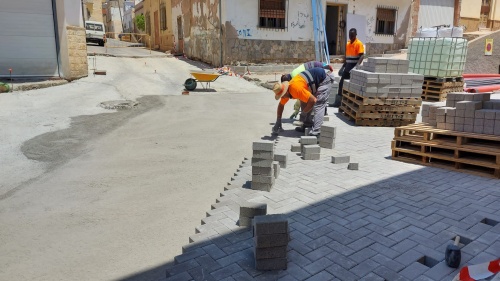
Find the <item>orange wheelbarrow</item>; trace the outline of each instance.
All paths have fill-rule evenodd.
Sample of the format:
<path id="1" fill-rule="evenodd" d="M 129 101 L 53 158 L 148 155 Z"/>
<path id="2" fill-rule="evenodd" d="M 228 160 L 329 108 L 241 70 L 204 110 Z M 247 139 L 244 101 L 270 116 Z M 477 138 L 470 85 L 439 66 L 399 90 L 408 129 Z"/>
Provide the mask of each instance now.
<path id="1" fill-rule="evenodd" d="M 200 83 L 204 89 L 210 88 L 210 83 L 216 81 L 221 75 L 222 74 L 212 72 L 196 71 L 197 72 L 193 71 L 189 73 L 195 78 L 188 78 L 183 85 L 186 89 L 190 91 L 195 90 L 197 86 L 197 82 L 201 82 Z M 205 85 L 202 84 L 205 83 Z"/>

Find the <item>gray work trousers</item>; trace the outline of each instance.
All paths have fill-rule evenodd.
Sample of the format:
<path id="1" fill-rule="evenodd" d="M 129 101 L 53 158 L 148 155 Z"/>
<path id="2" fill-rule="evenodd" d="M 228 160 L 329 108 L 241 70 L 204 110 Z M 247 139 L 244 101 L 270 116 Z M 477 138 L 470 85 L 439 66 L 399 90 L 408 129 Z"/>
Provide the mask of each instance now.
<path id="1" fill-rule="evenodd" d="M 329 73 L 319 86 L 315 95 L 316 99 L 317 99 L 315 104 L 310 112 L 306 114 L 305 121 L 312 120 L 312 128 L 310 133 L 315 135 L 320 134 L 320 129 L 322 124 L 324 120 L 325 110 L 328 104 L 328 100 L 330 93 L 331 89 L 335 82 L 333 73 Z M 304 126 L 306 126 L 306 122 L 304 122 Z"/>

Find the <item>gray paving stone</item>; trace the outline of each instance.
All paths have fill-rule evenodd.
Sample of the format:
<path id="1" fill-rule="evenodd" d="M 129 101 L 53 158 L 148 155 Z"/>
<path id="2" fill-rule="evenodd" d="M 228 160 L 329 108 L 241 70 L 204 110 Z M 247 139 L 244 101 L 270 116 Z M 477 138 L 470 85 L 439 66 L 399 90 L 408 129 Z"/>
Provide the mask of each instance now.
<path id="1" fill-rule="evenodd" d="M 406 266 L 408 266 L 411 264 L 412 264 L 425 255 L 419 252 L 412 249 L 411 249 L 394 259 L 396 261 Z"/>
<path id="2" fill-rule="evenodd" d="M 274 151 L 274 143 L 273 141 L 269 141 L 261 140 L 263 141 L 259 141 L 253 142 L 252 147 L 253 150 L 268 151 Z"/>
<path id="3" fill-rule="evenodd" d="M 337 278 L 344 281 L 354 281 L 360 279 L 356 275 L 336 264 L 333 264 L 333 265 L 327 268 L 326 271 L 333 275 Z"/>
<path id="4" fill-rule="evenodd" d="M 444 261 L 442 261 L 433 267 L 427 270 L 424 274 L 426 276 L 432 279 L 433 280 L 443 280 L 445 276 L 447 276 L 448 275 L 456 269 L 448 267 Z"/>
<path id="5" fill-rule="evenodd" d="M 203 248 L 204 251 L 211 257 L 216 260 L 223 257 L 227 255 L 227 254 L 214 244 L 211 244 L 204 247 Z"/>
<path id="6" fill-rule="evenodd" d="M 358 263 L 361 263 L 370 258 L 376 255 L 378 253 L 373 250 L 369 248 L 365 248 L 351 255 L 350 258 L 354 261 Z"/>
<path id="7" fill-rule="evenodd" d="M 235 274 L 242 271 L 243 270 L 238 264 L 234 263 L 220 269 L 210 273 L 212 277 L 216 279 L 216 280 L 220 280 L 227 277 L 230 277 Z"/>
<path id="8" fill-rule="evenodd" d="M 405 280 L 410 280 L 405 277 L 404 277 L 393 270 L 384 266 L 377 267 L 379 268 L 374 269 L 374 273 L 380 276 L 386 280 L 391 281 L 396 281 L 396 280 L 400 281 Z"/>
<path id="9" fill-rule="evenodd" d="M 289 234 L 271 234 L 269 235 L 256 235 L 254 238 L 255 247 L 260 248 L 277 247 L 281 246 L 285 246 L 288 244 L 289 238 Z"/>
<path id="10" fill-rule="evenodd" d="M 296 263 L 292 262 L 289 261 L 287 270 L 286 271 L 292 276 L 299 280 L 304 280 L 309 277 L 310 277 L 310 274 L 303 269 L 303 266 L 298 266 Z"/>
<path id="11" fill-rule="evenodd" d="M 346 256 L 339 253 L 335 251 L 332 251 L 331 253 L 325 256 L 327 258 L 337 264 L 343 267 L 344 269 L 348 270 L 357 265 L 358 265 L 358 263 L 353 261 Z"/>
<path id="12" fill-rule="evenodd" d="M 254 231 L 254 235 L 258 236 L 262 235 L 275 234 L 279 234 L 288 233 L 289 229 L 287 216 L 280 214 L 271 214 L 273 215 L 256 216 L 254 219 L 254 226 L 253 224 Z"/>
<path id="13" fill-rule="evenodd" d="M 374 270 L 374 269 L 379 267 L 381 265 L 376 262 L 370 259 L 365 261 L 361 264 L 359 264 L 351 269 L 349 271 L 353 273 L 359 277 L 364 277 Z"/>
<path id="14" fill-rule="evenodd" d="M 199 248 L 192 251 L 190 251 L 181 255 L 176 256 L 174 259 L 174 260 L 176 264 L 182 263 L 195 258 L 206 254 L 206 252 L 201 248 Z"/>
<path id="15" fill-rule="evenodd" d="M 314 275 L 330 267 L 333 263 L 332 261 L 324 257 L 323 257 L 314 261 L 308 265 L 303 268 L 312 275 Z"/>
<path id="16" fill-rule="evenodd" d="M 390 258 L 385 255 L 382 255 L 383 252 L 378 252 L 380 253 L 376 255 L 371 258 L 373 260 L 378 263 L 391 269 L 396 272 L 398 272 L 402 270 L 402 269 L 406 267 L 400 263 L 396 262 L 393 258 Z"/>
<path id="17" fill-rule="evenodd" d="M 326 271 L 322 271 L 317 274 L 305 280 L 308 281 L 319 281 L 330 280 L 334 280 L 332 275 Z"/>
<path id="18" fill-rule="evenodd" d="M 405 277 L 411 280 L 413 280 L 422 275 L 429 269 L 428 267 L 420 263 L 416 262 L 413 263 L 404 269 L 398 274 L 400 274 Z"/>
<path id="19" fill-rule="evenodd" d="M 358 280 L 361 281 L 385 281 L 385 279 L 379 276 L 374 273 L 370 273 L 364 277 Z"/>
<path id="20" fill-rule="evenodd" d="M 193 279 L 189 273 L 187 272 L 182 272 L 182 273 L 172 276 L 169 277 L 165 280 L 170 281 L 189 281 Z"/>

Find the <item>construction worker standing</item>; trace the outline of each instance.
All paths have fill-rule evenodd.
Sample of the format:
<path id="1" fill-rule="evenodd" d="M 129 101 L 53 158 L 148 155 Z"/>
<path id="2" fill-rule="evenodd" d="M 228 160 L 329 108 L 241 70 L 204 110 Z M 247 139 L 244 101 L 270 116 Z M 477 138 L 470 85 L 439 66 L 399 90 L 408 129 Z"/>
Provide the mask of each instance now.
<path id="1" fill-rule="evenodd" d="M 281 82 L 289 81 L 296 76 L 302 72 L 313 68 L 318 67 L 322 68 L 326 70 L 333 71 L 333 68 L 328 64 L 322 62 L 316 61 L 310 61 L 303 64 L 296 68 L 289 74 L 283 74 L 281 77 Z M 303 111 L 305 104 L 301 102 L 298 98 L 294 106 L 294 112 L 290 118 L 292 119 L 296 117 L 298 113 L 300 107 L 301 113 L 298 121 L 293 122 L 293 126 L 294 125 L 302 127 L 304 124 L 306 115 Z M 306 127 L 310 127 L 313 125 L 308 123 Z"/>
<path id="2" fill-rule="evenodd" d="M 325 69 L 317 67 L 304 71 L 297 75 L 289 81 L 285 81 L 282 83 L 276 83 L 273 88 L 276 100 L 280 100 L 277 110 L 277 119 L 273 129 L 273 133 L 278 133 L 282 128 L 281 120 L 284 106 L 290 98 L 299 100 L 306 105 L 302 111 L 307 114 L 306 120 L 312 115 L 312 128 L 309 135 L 314 136 L 319 136 L 321 126 L 323 122 L 326 107 L 331 89 L 334 83 L 334 76 L 332 72 L 325 73 Z M 295 128 L 298 131 L 305 132 L 305 126 Z"/>
<path id="3" fill-rule="evenodd" d="M 333 107 L 340 107 L 342 97 L 343 83 L 345 79 L 350 79 L 350 73 L 353 68 L 357 68 L 362 63 L 364 56 L 364 52 L 365 52 L 363 43 L 357 38 L 357 29 L 353 28 L 349 30 L 349 40 L 346 46 L 346 54 L 345 61 L 342 67 L 339 71 L 339 76 L 341 76 L 338 92 Z"/>

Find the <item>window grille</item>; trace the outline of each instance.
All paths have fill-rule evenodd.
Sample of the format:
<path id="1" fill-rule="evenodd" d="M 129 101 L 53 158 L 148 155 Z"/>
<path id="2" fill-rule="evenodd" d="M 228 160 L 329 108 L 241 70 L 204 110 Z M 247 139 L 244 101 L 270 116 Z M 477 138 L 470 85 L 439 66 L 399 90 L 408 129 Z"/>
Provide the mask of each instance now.
<path id="1" fill-rule="evenodd" d="M 376 27 L 375 33 L 378 34 L 394 35 L 396 31 L 396 16 L 397 10 L 395 9 L 377 8 Z"/>
<path id="2" fill-rule="evenodd" d="M 282 29 L 286 28 L 286 0 L 259 0 L 259 27 L 268 28 Z"/>
<path id="3" fill-rule="evenodd" d="M 162 4 L 160 8 L 160 14 L 161 30 L 167 30 L 167 23 L 166 12 L 166 8 L 165 4 Z"/>
<path id="4" fill-rule="evenodd" d="M 149 35 L 151 35 L 151 21 L 150 14 L 148 11 L 145 16 L 146 33 Z"/>

